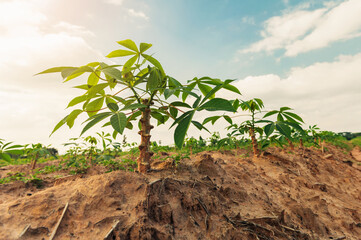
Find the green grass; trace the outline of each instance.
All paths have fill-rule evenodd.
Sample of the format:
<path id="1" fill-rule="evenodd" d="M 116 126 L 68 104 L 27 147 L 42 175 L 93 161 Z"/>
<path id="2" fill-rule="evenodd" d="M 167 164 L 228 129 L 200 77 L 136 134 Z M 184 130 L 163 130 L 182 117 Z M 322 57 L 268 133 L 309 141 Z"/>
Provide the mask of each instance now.
<path id="1" fill-rule="evenodd" d="M 355 138 L 349 141 L 355 146 L 361 147 L 361 136 Z"/>

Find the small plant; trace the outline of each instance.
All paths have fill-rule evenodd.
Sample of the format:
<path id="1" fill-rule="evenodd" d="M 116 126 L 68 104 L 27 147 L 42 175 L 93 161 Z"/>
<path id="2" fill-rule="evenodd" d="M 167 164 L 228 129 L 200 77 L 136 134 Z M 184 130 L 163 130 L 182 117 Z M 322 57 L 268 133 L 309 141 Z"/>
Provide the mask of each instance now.
<path id="1" fill-rule="evenodd" d="M 40 157 L 49 155 L 50 154 L 47 148 L 48 147 L 46 147 L 40 143 L 36 144 L 31 144 L 31 147 L 27 147 L 25 151 L 26 151 L 27 156 L 31 158 L 32 160 L 30 165 L 32 170 L 35 169 L 36 165 L 37 162 Z"/>
<path id="2" fill-rule="evenodd" d="M 261 112 L 261 110 L 264 106 L 263 102 L 260 98 L 255 98 L 247 101 L 243 101 L 239 102 L 237 99 L 233 104 L 238 110 L 239 106 L 243 111 L 247 111 L 251 113 L 250 114 L 251 119 L 245 121 L 240 124 L 232 124 L 226 129 L 230 129 L 234 131 L 231 132 L 231 136 L 240 136 L 246 134 L 244 133 L 248 133 L 251 139 L 252 147 L 254 155 L 255 156 L 259 156 L 260 154 L 256 133 L 259 133 L 259 135 L 263 135 L 263 129 L 257 125 L 262 122 L 256 118 L 256 114 Z"/>
<path id="3" fill-rule="evenodd" d="M 281 136 L 285 137 L 285 138 L 292 150 L 294 149 L 294 146 L 292 142 L 293 137 L 292 136 L 292 131 L 297 131 L 301 134 L 304 134 L 304 130 L 302 129 L 301 124 L 303 123 L 303 119 L 299 116 L 296 114 L 292 112 L 290 112 L 291 108 L 287 107 L 281 107 L 280 110 L 276 110 L 270 111 L 265 114 L 263 118 L 266 118 L 274 115 L 278 116 L 276 121 L 264 120 L 262 121 L 268 124 L 264 126 L 264 132 L 268 138 L 276 129 Z"/>
<path id="4" fill-rule="evenodd" d="M 11 155 L 18 155 L 23 154 L 23 149 L 22 151 L 23 146 L 21 145 L 12 145 L 12 142 L 5 142 L 4 139 L 0 139 L 0 163 L 1 165 L 1 160 L 5 161 L 7 164 L 11 162 Z"/>
<path id="5" fill-rule="evenodd" d="M 169 157 L 169 158 L 173 160 L 174 166 L 178 167 L 179 164 L 181 160 L 186 159 L 190 159 L 189 155 L 188 154 L 184 154 L 178 153 L 180 154 L 176 154 Z"/>
<path id="6" fill-rule="evenodd" d="M 174 140 L 177 147 L 182 147 L 188 128 L 192 124 L 201 130 L 205 129 L 203 125 L 193 119 L 195 113 L 201 111 L 235 111 L 230 101 L 220 98 L 216 98 L 215 94 L 222 88 L 240 94 L 239 90 L 230 84 L 233 80 L 224 81 L 207 77 L 191 79 L 186 86 L 175 79 L 167 75 L 158 60 L 145 53 L 152 45 L 147 43 L 140 43 L 139 48 L 132 40 L 127 39 L 117 43 L 126 49 L 113 50 L 107 57 L 111 58 L 120 57 L 130 57 L 122 66 L 121 70 L 117 69 L 122 65 L 111 65 L 101 62 L 93 62 L 80 67 L 57 67 L 48 69 L 38 74 L 60 72 L 65 82 L 73 79 L 85 73 L 89 73 L 86 84 L 76 87 L 85 90 L 84 94 L 71 100 L 67 107 L 72 107 L 83 102 L 82 108 L 74 110 L 57 124 L 52 133 L 65 124 L 72 128 L 75 120 L 82 113 L 86 113 L 89 117 L 85 122 L 87 123 L 82 131 L 82 134 L 99 122 L 109 118 L 103 126 L 112 126 L 114 139 L 118 134 L 122 134 L 125 128 L 130 129 L 134 127 L 132 121 L 139 120 L 138 124 L 141 140 L 139 145 L 138 172 L 145 173 L 150 167 L 150 159 L 154 153 L 150 151 L 150 132 L 154 127 L 151 123 L 151 119 L 156 119 L 158 125 L 163 124 L 170 119 L 174 120 L 172 127 L 177 125 L 174 134 Z M 169 102 L 171 96 L 178 98 L 182 93 L 182 101 Z M 185 102 L 189 95 L 195 99 L 192 106 Z M 201 95 L 196 92 L 196 86 L 200 89 Z M 182 115 L 178 116 L 179 111 Z"/>

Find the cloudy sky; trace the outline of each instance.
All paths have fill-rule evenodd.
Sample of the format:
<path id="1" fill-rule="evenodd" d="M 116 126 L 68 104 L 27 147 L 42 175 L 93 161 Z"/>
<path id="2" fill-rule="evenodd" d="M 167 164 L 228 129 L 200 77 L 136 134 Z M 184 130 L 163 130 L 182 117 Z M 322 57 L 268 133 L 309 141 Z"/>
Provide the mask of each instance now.
<path id="1" fill-rule="evenodd" d="M 200 77 L 205 75 L 225 79 L 237 79 L 235 84 L 242 92 L 244 100 L 255 97 L 263 99 L 268 110 L 286 106 L 292 107 L 306 122 L 306 126 L 316 124 L 324 130 L 361 132 L 361 0 L 349 0 L 318 1 L 314 0 L 197 0 L 36 0 L 0 0 L 0 138 L 23 144 L 41 142 L 58 148 L 71 137 L 78 137 L 82 127 L 80 121 L 70 130 L 64 126 L 49 139 L 49 135 L 56 123 L 71 111 L 65 108 L 68 102 L 80 92 L 72 88 L 76 82 L 63 83 L 59 75 L 33 76 L 38 72 L 54 66 L 78 66 L 94 61 L 106 61 L 103 56 L 118 48 L 116 41 L 130 38 L 137 42 L 153 43 L 151 50 L 162 64 L 167 74 L 183 82 L 196 76 Z M 162 140 L 166 143 L 171 143 L 172 137 L 167 128 L 153 130 L 153 140 Z M 136 142 L 139 136 L 126 131 L 128 139 Z M 221 124 L 212 130 L 220 130 L 225 126 Z"/>

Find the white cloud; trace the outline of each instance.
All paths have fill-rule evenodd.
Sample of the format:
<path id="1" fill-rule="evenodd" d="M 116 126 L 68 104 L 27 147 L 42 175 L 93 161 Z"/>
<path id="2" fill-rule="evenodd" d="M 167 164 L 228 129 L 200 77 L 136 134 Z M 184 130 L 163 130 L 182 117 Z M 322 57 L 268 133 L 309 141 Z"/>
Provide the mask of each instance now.
<path id="1" fill-rule="evenodd" d="M 106 3 L 114 5 L 121 6 L 123 4 L 124 0 L 105 0 Z"/>
<path id="2" fill-rule="evenodd" d="M 149 18 L 144 12 L 140 11 L 136 11 L 133 9 L 129 9 L 127 10 L 129 15 L 135 17 L 141 18 L 148 21 L 149 19 Z"/>
<path id="3" fill-rule="evenodd" d="M 16 0 L 12 1 L 0 2 L 0 52 L 0 71 L 3 76 L 0 80 L 0 110 L 1 114 L 0 129 L 1 137 L 9 140 L 14 140 L 20 143 L 39 142 L 61 144 L 69 135 L 62 133 L 59 138 L 48 139 L 49 134 L 55 125 L 66 113 L 64 109 L 68 101 L 78 93 L 75 89 L 71 89 L 69 85 L 61 83 L 60 75 L 32 76 L 36 73 L 54 66 L 65 65 L 77 66 L 98 58 L 99 54 L 87 44 L 82 35 L 89 36 L 90 32 L 82 27 L 63 22 L 55 23 L 49 22 L 48 17 L 39 9 L 41 1 L 37 0 Z"/>
<path id="4" fill-rule="evenodd" d="M 87 29 L 85 27 L 72 24 L 67 22 L 62 21 L 60 22 L 54 26 L 54 28 L 56 31 L 57 32 L 63 32 L 76 36 L 95 36 L 95 34 Z"/>
<path id="5" fill-rule="evenodd" d="M 286 56 L 294 56 L 304 52 L 328 46 L 331 43 L 336 41 L 343 40 L 356 37 L 360 35 L 361 31 L 361 1 L 357 0 L 353 0 L 342 3 L 325 14 L 319 22 L 314 30 L 304 38 L 294 42 L 286 47 Z"/>
<path id="6" fill-rule="evenodd" d="M 242 99 L 246 99 L 258 97 L 264 100 L 267 109 L 269 110 L 283 106 L 288 106 L 294 108 L 296 112 L 303 116 L 309 125 L 313 124 L 317 124 L 326 130 L 341 131 L 361 131 L 360 125 L 361 113 L 361 67 L 361 53 L 353 56 L 341 56 L 333 62 L 321 62 L 302 68 L 293 68 L 285 79 L 273 74 L 258 76 L 250 76 L 236 82 L 235 84 L 244 95 Z"/>
<path id="7" fill-rule="evenodd" d="M 263 39 L 253 44 L 248 48 L 241 51 L 242 53 L 266 51 L 270 52 L 277 49 L 286 49 L 285 56 L 295 56 L 301 53 L 325 47 L 336 41 L 357 37 L 361 32 L 361 1 L 357 0 L 348 0 L 341 3 L 331 2 L 325 3 L 323 8 L 312 10 L 306 10 L 298 8 L 290 12 L 286 12 L 282 15 L 273 17 L 267 20 L 264 24 L 264 29 L 261 33 Z"/>

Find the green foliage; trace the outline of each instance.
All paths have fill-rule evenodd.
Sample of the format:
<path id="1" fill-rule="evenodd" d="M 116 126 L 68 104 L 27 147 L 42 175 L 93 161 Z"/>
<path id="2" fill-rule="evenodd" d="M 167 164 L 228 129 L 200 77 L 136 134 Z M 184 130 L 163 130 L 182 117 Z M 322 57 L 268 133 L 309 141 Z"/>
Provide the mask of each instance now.
<path id="1" fill-rule="evenodd" d="M 42 187 L 43 183 L 43 180 L 39 178 L 38 178 L 36 174 L 31 174 L 28 176 L 24 173 L 20 172 L 16 172 L 14 173 L 10 173 L 6 174 L 9 176 L 2 178 L 0 178 L 0 184 L 4 184 L 9 183 L 15 181 L 21 181 L 25 183 L 29 183 L 33 184 L 38 188 Z"/>
<path id="2" fill-rule="evenodd" d="M 295 113 L 288 111 L 293 109 L 286 107 L 281 107 L 280 110 L 275 110 L 267 112 L 262 118 L 266 118 L 272 116 L 276 116 L 276 121 L 264 120 L 262 121 L 268 124 L 264 126 L 264 132 L 268 138 L 275 130 L 281 135 L 289 139 L 292 139 L 292 130 L 294 130 L 302 134 L 304 134 L 304 130 L 302 129 L 301 124 L 303 123 L 303 119 Z"/>
<path id="3" fill-rule="evenodd" d="M 52 132 L 52 134 L 66 123 L 71 129 L 76 118 L 81 114 L 86 113 L 90 117 L 84 122 L 88 123 L 83 127 L 82 134 L 95 125 L 102 121 L 107 120 L 103 126 L 113 126 L 113 138 L 118 134 L 122 134 L 125 128 L 133 129 L 133 121 L 139 120 L 145 110 L 150 108 L 151 116 L 157 120 L 158 124 L 165 124 L 170 118 L 176 120 L 172 126 L 177 125 L 174 136 L 174 140 L 178 148 L 182 147 L 188 128 L 192 124 L 201 130 L 206 128 L 202 124 L 192 119 L 196 111 L 224 111 L 235 112 L 234 108 L 229 101 L 221 98 L 215 98 L 215 95 L 221 88 L 240 94 L 239 90 L 230 84 L 234 80 L 221 80 L 208 77 L 198 78 L 188 81 L 188 85 L 184 85 L 166 74 L 161 64 L 153 57 L 144 53 L 153 45 L 146 43 L 141 43 L 138 47 L 132 40 L 127 39 L 117 43 L 126 48 L 113 51 L 108 54 L 108 58 L 124 57 L 128 58 L 121 69 L 117 69 L 122 65 L 108 65 L 102 62 L 95 62 L 79 67 L 58 67 L 45 70 L 39 74 L 60 72 L 65 82 L 73 79 L 85 73 L 89 74 L 87 84 L 76 87 L 85 90 L 84 94 L 71 100 L 67 107 L 74 107 L 83 102 L 82 107 L 74 110 L 57 124 Z M 177 98 L 181 92 L 183 103 L 180 107 L 179 102 L 170 102 L 166 100 L 172 96 Z M 196 99 L 191 107 L 183 102 L 190 96 Z M 196 85 L 202 94 L 195 93 Z M 180 108 L 190 108 L 185 112 Z M 179 112 L 184 113 L 177 118 Z M 111 110 L 103 112 L 103 110 Z"/>
<path id="4" fill-rule="evenodd" d="M 131 159 L 123 159 L 119 161 L 112 159 L 108 159 L 110 160 L 104 160 L 99 162 L 99 164 L 104 166 L 108 168 L 107 172 L 110 172 L 118 170 L 122 170 L 134 172 L 135 168 L 136 170 L 137 165 L 136 161 L 135 161 Z"/>
<path id="5" fill-rule="evenodd" d="M 354 138 L 350 141 L 350 142 L 355 146 L 361 147 L 361 136 Z"/>
<path id="6" fill-rule="evenodd" d="M 23 146 L 21 145 L 12 145 L 12 142 L 5 142 L 5 140 L 4 139 L 0 139 L 0 163 L 1 165 L 1 161 L 5 161 L 6 163 L 10 163 L 11 161 L 11 155 L 18 155 L 23 154 L 23 149 L 22 151 Z"/>

